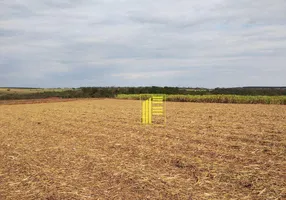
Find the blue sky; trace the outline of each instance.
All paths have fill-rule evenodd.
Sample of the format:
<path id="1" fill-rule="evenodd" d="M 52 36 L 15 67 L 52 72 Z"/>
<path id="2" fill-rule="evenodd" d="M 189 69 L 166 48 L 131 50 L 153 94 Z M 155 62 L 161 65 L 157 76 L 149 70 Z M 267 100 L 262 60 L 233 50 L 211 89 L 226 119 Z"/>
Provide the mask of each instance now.
<path id="1" fill-rule="evenodd" d="M 25 0 L 17 1 L 3 0 L 0 3 L 0 86 L 53 87 L 110 86 L 146 86 L 153 85 L 162 86 L 215 87 L 259 86 L 286 86 L 286 0 L 262 0 L 258 1 L 246 0 L 143 0 Z"/>

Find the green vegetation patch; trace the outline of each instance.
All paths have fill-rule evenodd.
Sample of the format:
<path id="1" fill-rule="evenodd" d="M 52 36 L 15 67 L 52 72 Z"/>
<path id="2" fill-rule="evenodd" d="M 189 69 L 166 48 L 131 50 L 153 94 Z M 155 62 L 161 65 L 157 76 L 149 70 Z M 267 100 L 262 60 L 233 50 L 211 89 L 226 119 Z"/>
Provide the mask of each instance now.
<path id="1" fill-rule="evenodd" d="M 166 99 L 167 101 L 182 102 L 192 102 L 213 103 L 229 103 L 248 104 L 275 104 L 286 105 L 286 96 L 252 96 L 232 95 L 167 95 Z M 141 95 L 137 94 L 120 94 L 115 98 L 122 99 L 128 99 L 139 100 Z M 141 97 L 142 99 L 146 99 L 152 96 L 152 94 L 142 94 Z"/>

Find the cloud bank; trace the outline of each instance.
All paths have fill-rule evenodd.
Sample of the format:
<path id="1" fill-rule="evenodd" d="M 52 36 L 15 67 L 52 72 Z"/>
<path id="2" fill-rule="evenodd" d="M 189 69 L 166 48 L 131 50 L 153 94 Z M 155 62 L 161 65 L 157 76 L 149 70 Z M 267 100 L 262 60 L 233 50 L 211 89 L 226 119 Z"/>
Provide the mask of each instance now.
<path id="1" fill-rule="evenodd" d="M 59 0 L 23 0 L 19 1 L 3 0 L 0 3 L 0 86 L 60 87 L 99 86 L 137 86 L 142 85 L 208 87 L 226 87 L 254 85 L 273 86 L 286 86 L 286 0 L 262 0 L 258 1 L 240 0 L 203 0 L 199 1 L 185 0 L 147 0 L 143 1 L 135 0 Z"/>

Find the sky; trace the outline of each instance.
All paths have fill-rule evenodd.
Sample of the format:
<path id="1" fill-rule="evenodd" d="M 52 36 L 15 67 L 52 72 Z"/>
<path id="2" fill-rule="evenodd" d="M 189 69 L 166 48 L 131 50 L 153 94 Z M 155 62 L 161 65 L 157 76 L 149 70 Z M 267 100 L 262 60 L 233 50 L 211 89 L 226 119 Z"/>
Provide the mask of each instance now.
<path id="1" fill-rule="evenodd" d="M 0 0 L 0 87 L 71 87 L 94 86 L 158 86 L 203 87 L 212 88 L 221 87 L 262 86 L 286 86 L 286 0 L 280 0 L 177 0 L 39 0 Z"/>

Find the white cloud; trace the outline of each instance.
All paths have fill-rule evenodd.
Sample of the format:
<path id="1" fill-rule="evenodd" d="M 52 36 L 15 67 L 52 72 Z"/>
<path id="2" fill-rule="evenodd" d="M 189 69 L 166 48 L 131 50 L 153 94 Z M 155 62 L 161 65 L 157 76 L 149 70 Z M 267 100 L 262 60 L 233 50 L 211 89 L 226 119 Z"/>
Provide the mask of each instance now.
<path id="1" fill-rule="evenodd" d="M 33 0 L 12 1 L 4 0 L 0 2 L 0 69 L 0 85 L 12 84 L 17 85 L 33 84 L 33 80 L 44 79 L 60 86 L 68 86 L 73 83 L 75 76 L 82 77 L 82 82 L 77 78 L 76 84 L 92 83 L 97 84 L 97 80 L 92 81 L 94 74 L 101 74 L 105 79 L 100 80 L 100 84 L 144 84 L 147 79 L 154 84 L 167 79 L 169 72 L 196 71 L 195 73 L 176 73 L 172 83 L 176 85 L 180 83 L 192 86 L 214 87 L 218 85 L 227 86 L 252 84 L 259 85 L 286 85 L 286 81 L 281 74 L 286 74 L 286 0 L 263 0 L 259 1 L 239 0 L 204 0 L 198 1 L 182 0 L 178 1 L 172 0 L 143 1 L 135 0 L 89 0 L 85 1 L 69 0 L 60 1 L 50 0 L 37 1 Z M 65 77 L 65 83 L 54 77 Z M 206 71 L 211 71 L 215 77 L 208 76 Z M 244 78 L 236 76 L 237 72 L 243 74 Z M 248 78 L 258 75 L 261 79 L 254 79 Z M 219 75 L 227 72 L 228 77 Z M 23 71 L 32 71 L 24 75 Z M 267 75 L 271 71 L 271 80 Z M 152 72 L 153 76 L 146 76 Z M 117 80 L 110 80 L 112 77 Z"/>
<path id="2" fill-rule="evenodd" d="M 110 76 L 117 77 L 121 77 L 125 79 L 136 79 L 141 78 L 145 79 L 156 78 L 160 78 L 164 77 L 164 78 L 172 76 L 179 76 L 189 71 L 167 71 L 163 70 L 161 71 L 144 72 L 134 73 L 123 73 L 113 74 Z"/>

